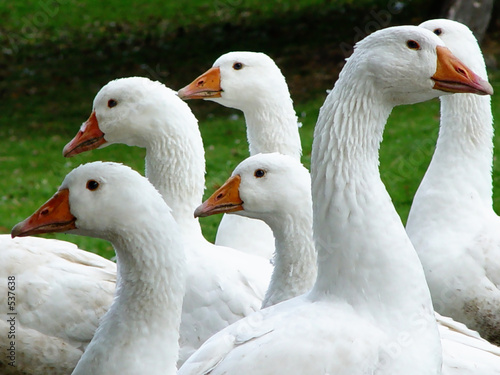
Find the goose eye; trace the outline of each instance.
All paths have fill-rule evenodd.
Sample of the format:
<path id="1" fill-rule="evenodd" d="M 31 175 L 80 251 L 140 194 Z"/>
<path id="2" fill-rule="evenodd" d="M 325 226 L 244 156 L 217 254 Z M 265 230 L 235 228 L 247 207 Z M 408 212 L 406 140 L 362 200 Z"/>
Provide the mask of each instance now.
<path id="1" fill-rule="evenodd" d="M 438 34 L 438 36 L 442 34 L 443 32 L 441 28 L 438 28 L 433 31 L 437 36 Z"/>
<path id="2" fill-rule="evenodd" d="M 111 108 L 115 107 L 118 103 L 116 100 L 112 99 L 111 98 L 108 102 L 108 107 Z"/>
<path id="3" fill-rule="evenodd" d="M 89 180 L 88 182 L 87 180 L 87 184 L 86 186 L 88 190 L 93 191 L 94 191 L 99 188 L 99 183 L 97 181 L 93 180 Z"/>
<path id="4" fill-rule="evenodd" d="M 420 47 L 419 43 L 413 40 L 408 40 L 406 44 L 407 44 L 408 48 L 416 50 L 419 50 L 420 48 Z"/>
<path id="5" fill-rule="evenodd" d="M 233 65 L 233 69 L 235 70 L 239 70 L 243 68 L 243 64 L 239 62 L 235 62 Z"/>
<path id="6" fill-rule="evenodd" d="M 266 172 L 262 169 L 258 169 L 254 172 L 254 176 L 257 178 L 261 178 L 265 176 Z"/>

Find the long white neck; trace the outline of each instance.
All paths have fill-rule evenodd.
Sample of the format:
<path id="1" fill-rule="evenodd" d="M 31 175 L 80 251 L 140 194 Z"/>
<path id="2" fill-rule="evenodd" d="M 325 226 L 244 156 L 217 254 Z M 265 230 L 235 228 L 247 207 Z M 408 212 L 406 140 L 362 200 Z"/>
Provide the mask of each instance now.
<path id="1" fill-rule="evenodd" d="M 121 237 L 112 240 L 117 254 L 118 270 L 116 295 L 113 304 L 104 317 L 93 339 L 73 374 L 104 374 L 119 373 L 126 374 L 146 372 L 150 374 L 175 374 L 179 348 L 179 330 L 185 285 L 185 263 L 183 247 L 176 233 L 170 234 L 162 229 L 141 226 L 141 230 L 132 233 L 122 233 Z M 154 219 L 171 226 L 173 219 L 165 215 Z"/>
<path id="2" fill-rule="evenodd" d="M 194 210 L 201 204 L 204 188 L 205 161 L 202 140 L 195 118 L 194 121 L 186 121 L 180 124 L 176 134 L 171 134 L 162 133 L 161 125 L 157 126 L 158 132 L 151 138 L 146 147 L 146 176 L 157 189 L 171 208 L 173 215 L 178 223 L 182 232 L 190 237 L 202 237 L 201 229 L 198 219 L 194 218 Z"/>
<path id="3" fill-rule="evenodd" d="M 289 155 L 299 160 L 302 152 L 301 143 L 298 128 L 298 122 L 293 105 L 292 100 L 289 96 L 281 96 L 277 95 L 277 99 L 267 96 L 258 102 L 258 105 L 243 110 L 246 122 L 247 132 L 247 137 L 250 149 L 250 155 L 254 155 L 260 153 L 265 153 L 278 152 L 282 154 Z"/>
<path id="4" fill-rule="evenodd" d="M 344 70 L 321 110 L 315 131 L 312 156 L 312 182 L 314 235 L 318 257 L 318 276 L 311 297 L 316 299 L 341 298 L 360 311 L 366 310 L 383 324 L 389 320 L 391 325 L 403 327 L 409 323 L 409 317 L 419 313 L 428 318 L 433 315 L 431 300 L 420 263 L 382 181 L 378 169 L 378 153 L 384 127 L 392 108 L 376 90 L 369 81 L 360 82 L 359 78 Z"/>
<path id="5" fill-rule="evenodd" d="M 433 216 L 440 217 L 447 221 L 461 214 L 456 211 L 462 209 L 469 215 L 484 215 L 485 210 L 492 211 L 492 177 L 491 173 L 493 154 L 493 121 L 491 108 L 490 97 L 467 94 L 457 94 L 441 97 L 441 119 L 440 130 L 435 152 L 431 162 L 415 196 L 408 220 L 407 228 L 411 229 L 413 222 L 424 211 L 428 220 Z M 434 208 L 439 201 L 439 210 Z"/>
<path id="6" fill-rule="evenodd" d="M 293 217 L 291 215 L 281 216 L 275 220 L 270 221 L 266 221 L 273 231 L 276 249 L 273 262 L 274 268 L 269 286 L 262 304 L 262 308 L 267 307 L 305 293 L 310 290 L 314 283 L 317 273 L 317 268 L 316 264 L 317 258 L 312 235 L 312 211 L 309 206 L 300 208 Z"/>

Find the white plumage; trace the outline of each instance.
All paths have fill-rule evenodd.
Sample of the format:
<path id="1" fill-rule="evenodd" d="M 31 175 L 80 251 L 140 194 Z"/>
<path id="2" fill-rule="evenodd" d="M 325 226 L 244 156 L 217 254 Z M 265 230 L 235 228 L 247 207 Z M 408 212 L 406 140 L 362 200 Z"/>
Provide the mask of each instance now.
<path id="1" fill-rule="evenodd" d="M 312 237 L 312 211 L 309 173 L 299 162 L 288 156 L 275 154 L 259 154 L 248 158 L 238 165 L 229 181 L 211 196 L 196 212 L 204 215 L 213 213 L 230 212 L 238 208 L 243 210 L 233 212 L 265 220 L 270 225 L 276 238 L 275 270 L 264 303 L 268 300 L 273 304 L 306 292 L 313 285 L 316 265 L 312 258 L 315 253 Z M 477 332 L 472 330 L 448 317 L 444 317 L 435 313 L 443 350 L 443 375 L 500 375 L 500 348 L 481 338 Z M 235 176 L 241 177 L 241 183 L 237 184 L 233 183 Z M 239 194 L 234 194 L 234 189 L 238 189 Z"/>
<path id="2" fill-rule="evenodd" d="M 103 87 L 96 96 L 91 117 L 80 133 L 65 147 L 65 154 L 71 155 L 82 150 L 88 137 L 102 137 L 93 147 L 119 143 L 146 148 L 146 176 L 159 191 L 172 210 L 186 245 L 187 271 L 187 285 L 183 308 L 180 338 L 181 347 L 180 364 L 208 338 L 231 323 L 260 309 L 270 278 L 272 268 L 267 260 L 229 248 L 211 244 L 203 237 L 198 220 L 194 218 L 194 210 L 201 203 L 204 187 L 205 162 L 203 145 L 197 121 L 186 103 L 179 98 L 174 91 L 157 82 L 141 77 L 132 77 L 112 81 Z M 117 103 L 110 107 L 110 100 Z"/>
<path id="3" fill-rule="evenodd" d="M 481 97 L 470 93 L 441 97 L 441 120 L 439 136 L 432 160 L 414 198 L 406 228 L 422 262 L 436 311 L 464 323 L 469 327 L 476 330 L 485 338 L 495 343 L 500 343 L 500 219 L 492 209 L 492 185 L 493 133 L 490 97 Z M 479 46 L 471 31 L 464 25 L 454 21 L 441 19 L 428 21 L 419 26 L 435 31 L 453 53 L 483 78 L 487 79 L 485 64 Z"/>
<path id="4" fill-rule="evenodd" d="M 37 233 L 66 232 L 106 239 L 112 243 L 117 254 L 118 278 L 115 298 L 109 310 L 104 316 L 94 336 L 74 370 L 72 375 L 135 375 L 141 373 L 156 375 L 175 374 L 179 347 L 179 329 L 185 284 L 185 258 L 182 238 L 178 236 L 179 229 L 168 207 L 161 196 L 148 180 L 129 168 L 120 164 L 95 162 L 78 167 L 67 175 L 57 193 L 29 218 L 15 226 L 12 231 L 13 236 L 24 236 Z"/>
<path id="5" fill-rule="evenodd" d="M 440 341 L 430 297 L 421 265 L 381 180 L 378 169 L 378 150 L 386 120 L 395 105 L 412 103 L 436 97 L 443 93 L 432 88 L 448 88 L 451 81 L 455 91 L 484 90 L 482 83 L 461 64 L 458 70 L 468 71 L 471 79 L 466 79 L 454 69 L 437 75 L 437 62 L 448 62 L 451 58 L 446 52 L 441 41 L 429 31 L 416 27 L 397 27 L 378 31 L 360 42 L 341 73 L 338 81 L 322 107 L 315 131 L 312 160 L 312 184 L 314 236 L 318 253 L 318 278 L 311 292 L 255 313 L 214 335 L 179 369 L 179 374 L 274 374 L 278 373 L 295 374 L 440 374 L 442 357 Z"/>
<path id="6" fill-rule="evenodd" d="M 206 216 L 223 212 L 232 212 L 236 214 L 261 220 L 267 223 L 273 231 L 276 250 L 273 260 L 274 270 L 262 307 L 264 308 L 300 295 L 310 290 L 316 279 L 317 257 L 312 238 L 312 205 L 310 185 L 310 176 L 308 170 L 295 158 L 277 153 L 253 155 L 239 164 L 234 171 L 231 178 L 195 211 L 196 216 Z"/>
<path id="7" fill-rule="evenodd" d="M 116 264 L 95 254 L 81 250 L 71 242 L 32 237 L 12 239 L 10 235 L 0 235 L 0 256 L 1 262 L 0 291 L 4 297 L 1 308 L 3 318 L 0 322 L 0 347 L 4 355 L 0 361 L 0 373 L 5 374 L 13 374 L 62 375 L 70 373 L 91 340 L 102 316 L 112 303 L 116 279 Z M 7 321 L 9 309 L 7 302 L 9 276 L 14 276 L 15 291 L 11 291 L 15 298 L 14 337 L 9 338 L 10 325 Z M 15 341 L 15 366 L 9 366 L 5 353 L 9 353 L 10 341 Z"/>
<path id="8" fill-rule="evenodd" d="M 299 133 L 299 126 L 285 78 L 276 64 L 270 57 L 262 53 L 237 51 L 222 55 L 214 63 L 212 68 L 179 91 L 179 96 L 186 99 L 199 98 L 210 100 L 225 106 L 243 111 L 245 118 L 250 154 L 278 152 L 300 160 L 302 150 Z M 232 247 L 270 259 L 274 251 L 274 241 L 271 230 L 262 222 L 249 218 L 225 215 L 222 219 L 217 232 L 216 244 Z"/>

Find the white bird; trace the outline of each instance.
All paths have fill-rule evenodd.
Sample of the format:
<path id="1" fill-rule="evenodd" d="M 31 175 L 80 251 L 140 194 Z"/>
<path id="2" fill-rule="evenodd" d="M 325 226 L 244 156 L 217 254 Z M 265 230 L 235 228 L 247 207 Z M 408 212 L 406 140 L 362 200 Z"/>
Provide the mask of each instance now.
<path id="1" fill-rule="evenodd" d="M 99 323 L 99 319 L 111 305 L 115 289 L 116 275 L 116 264 L 95 254 L 81 250 L 73 243 L 58 240 L 32 237 L 12 239 L 10 235 L 0 235 L 0 258 L 1 262 L 0 283 L 0 292 L 4 297 L 0 310 L 3 318 L 0 322 L 0 347 L 2 354 L 0 361 L 0 374 L 66 375 L 72 371 L 87 346 L 90 342 Z M 10 359 L 6 354 L 11 352 L 12 346 L 15 351 Z"/>
<path id="2" fill-rule="evenodd" d="M 239 164 L 234 171 L 231 178 L 195 211 L 195 215 L 201 217 L 223 212 L 229 212 L 265 221 L 273 231 L 276 250 L 273 261 L 274 271 L 262 307 L 264 308 L 303 294 L 310 290 L 316 279 L 317 271 L 317 258 L 312 236 L 312 204 L 309 172 L 300 162 L 290 156 L 277 153 L 253 155 Z"/>
<path id="3" fill-rule="evenodd" d="M 75 138 L 64 148 L 64 155 L 70 156 L 96 147 L 119 143 L 146 148 L 146 176 L 159 191 L 171 209 L 186 243 L 187 271 L 187 283 L 180 334 L 181 351 L 179 360 L 180 364 L 209 337 L 235 321 L 260 309 L 271 276 L 272 268 L 268 260 L 225 247 L 213 245 L 203 237 L 198 219 L 194 219 L 194 211 L 202 202 L 205 168 L 204 149 L 197 121 L 187 104 L 178 97 L 175 92 L 162 84 L 142 77 L 132 77 L 112 81 L 103 87 L 95 97 L 92 114 Z"/>
<path id="4" fill-rule="evenodd" d="M 406 227 L 407 232 L 422 262 L 436 311 L 465 324 L 493 343 L 500 344 L 500 219 L 492 207 L 492 197 L 493 123 L 490 98 L 469 94 L 442 96 L 440 130 L 435 151 L 429 166 L 413 200 Z M 487 72 L 480 48 L 473 34 L 465 25 L 449 20 L 439 19 L 425 22 L 420 26 L 435 32 L 455 55 L 481 77 L 487 80 Z"/>
<path id="5" fill-rule="evenodd" d="M 185 285 L 185 260 L 183 239 L 178 236 L 179 229 L 168 207 L 161 196 L 148 180 L 122 164 L 95 162 L 78 167 L 68 174 L 55 195 L 31 216 L 12 229 L 12 236 L 25 236 L 42 233 L 67 232 L 109 240 L 115 248 L 118 265 L 118 279 L 115 298 L 110 308 L 103 318 L 92 340 L 74 370 L 73 375 L 115 375 L 139 374 L 162 375 L 175 374 L 179 347 L 179 329 Z M 63 312 L 56 311 L 53 318 L 60 319 Z"/>
<path id="6" fill-rule="evenodd" d="M 312 186 L 314 235 L 318 257 L 318 277 L 313 289 L 308 293 L 262 310 L 232 325 L 210 338 L 179 370 L 179 374 L 298 374 L 440 374 L 442 354 L 436 322 L 422 267 L 380 177 L 378 166 L 378 151 L 385 123 L 394 106 L 422 101 L 441 95 L 443 91 L 484 93 L 491 88 L 453 57 L 433 33 L 418 27 L 406 26 L 377 31 L 358 43 L 321 110 L 315 132 L 312 159 Z"/>
<path id="7" fill-rule="evenodd" d="M 298 122 L 285 78 L 276 64 L 270 57 L 262 53 L 237 51 L 225 54 L 218 58 L 210 69 L 178 92 L 183 99 L 207 99 L 228 107 L 244 111 L 250 155 L 277 152 L 300 159 L 302 153 Z M 271 230 L 261 221 L 234 215 L 228 216 L 224 215 L 217 232 L 216 243 L 234 248 L 270 259 L 274 251 L 274 241 Z"/>
<path id="8" fill-rule="evenodd" d="M 316 274 L 315 251 L 312 236 L 312 205 L 309 173 L 299 162 L 288 156 L 273 154 L 260 154 L 247 158 L 235 169 L 231 178 L 206 201 L 198 208 L 196 213 L 201 216 L 224 212 L 247 215 L 266 221 L 271 227 L 276 238 L 276 248 L 275 269 L 266 297 L 273 304 L 304 293 L 309 290 L 314 283 Z M 448 375 L 500 375 L 500 348 L 481 338 L 477 332 L 472 330 L 448 317 L 444 317 L 436 314 L 443 352 L 443 374 Z"/>

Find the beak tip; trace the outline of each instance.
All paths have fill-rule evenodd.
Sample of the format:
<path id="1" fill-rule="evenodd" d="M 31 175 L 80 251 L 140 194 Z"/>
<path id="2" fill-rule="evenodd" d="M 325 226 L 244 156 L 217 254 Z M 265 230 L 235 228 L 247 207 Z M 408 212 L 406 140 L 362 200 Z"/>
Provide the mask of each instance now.
<path id="1" fill-rule="evenodd" d="M 490 83 L 489 82 L 486 88 L 486 94 L 488 95 L 492 95 L 494 94 L 494 90 Z"/>
<path id="2" fill-rule="evenodd" d="M 68 145 L 70 144 L 68 144 L 63 148 L 62 153 L 62 154 L 64 158 L 73 156 L 71 155 L 69 150 L 68 149 Z"/>
<path id="3" fill-rule="evenodd" d="M 21 230 L 22 224 L 25 222 L 20 222 L 13 227 L 11 231 L 11 238 L 13 238 L 17 237 L 22 236 L 22 228 Z"/>
<path id="4" fill-rule="evenodd" d="M 194 217 L 196 218 L 203 217 L 204 215 L 203 208 L 203 204 L 199 206 L 195 209 L 194 213 Z"/>
<path id="5" fill-rule="evenodd" d="M 185 87 L 177 91 L 177 95 L 179 98 L 185 100 L 190 98 L 186 97 L 186 93 L 184 92 L 186 92 Z"/>

